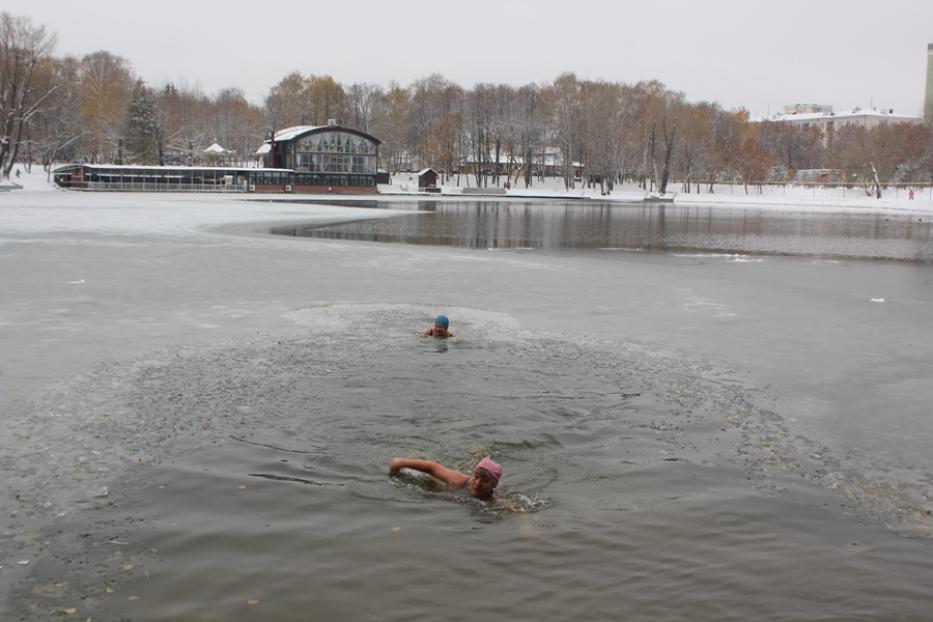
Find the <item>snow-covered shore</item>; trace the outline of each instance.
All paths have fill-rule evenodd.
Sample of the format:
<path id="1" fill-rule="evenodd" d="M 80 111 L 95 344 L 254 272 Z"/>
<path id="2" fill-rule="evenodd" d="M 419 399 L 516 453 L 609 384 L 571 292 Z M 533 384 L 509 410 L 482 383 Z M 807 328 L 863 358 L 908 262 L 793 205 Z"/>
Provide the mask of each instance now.
<path id="1" fill-rule="evenodd" d="M 798 208 L 829 211 L 854 209 L 876 211 L 907 211 L 919 213 L 933 213 L 933 187 L 918 189 L 912 201 L 904 188 L 891 188 L 884 191 L 882 200 L 870 197 L 860 188 L 841 188 L 806 186 L 765 186 L 759 195 L 757 188 L 750 186 L 746 195 L 744 186 L 724 184 L 715 186 L 714 193 L 702 192 L 686 193 L 678 192 L 680 184 L 674 184 L 671 192 L 677 205 L 721 205 L 763 208 Z M 542 182 L 536 180 L 531 187 L 525 188 L 522 183 L 503 192 L 500 197 L 555 199 L 591 199 L 614 202 L 642 202 L 646 192 L 635 184 L 618 185 L 609 195 L 601 195 L 598 187 L 588 188 L 581 184 L 570 190 L 565 189 L 561 178 L 549 178 Z M 418 192 L 415 174 L 402 174 L 394 175 L 391 184 L 379 186 L 382 195 L 412 195 L 436 198 L 439 194 Z M 456 176 L 439 186 L 441 196 L 464 196 L 464 189 L 475 185 L 475 180 L 461 175 L 458 185 Z"/>
<path id="2" fill-rule="evenodd" d="M 689 206 L 723 206 L 762 209 L 786 209 L 829 212 L 855 210 L 881 213 L 888 212 L 933 214 L 933 187 L 918 188 L 911 200 L 904 188 L 890 188 L 885 190 L 881 199 L 870 197 L 860 188 L 801 186 L 765 186 L 760 194 L 757 188 L 750 186 L 746 195 L 743 185 L 718 185 L 713 192 L 688 193 L 676 192 L 680 185 L 675 183 L 675 191 L 671 193 L 674 204 Z M 432 200 L 443 199 L 530 199 L 595 200 L 623 203 L 642 202 L 646 192 L 634 184 L 619 185 L 608 195 L 601 195 L 598 188 L 587 188 L 580 184 L 568 191 L 560 178 L 549 178 L 542 182 L 536 180 L 531 187 L 525 189 L 521 183 L 496 195 L 472 195 L 463 190 L 474 186 L 474 179 L 461 176 L 458 185 L 455 177 L 439 185 L 439 193 L 418 192 L 415 174 L 402 173 L 393 176 L 392 183 L 379 185 L 379 195 L 366 195 L 367 200 L 390 201 L 415 198 Z M 321 197 L 323 203 L 336 195 L 281 194 L 265 195 L 179 193 L 166 194 L 149 193 L 168 202 L 187 202 L 192 200 L 229 203 L 231 199 L 271 199 L 277 201 L 306 201 Z M 3 181 L 11 192 L 20 195 L 50 192 L 71 192 L 59 189 L 47 179 L 47 174 L 36 165 L 31 173 L 23 173 L 20 178 Z M 100 198 L 105 193 L 92 193 Z"/>

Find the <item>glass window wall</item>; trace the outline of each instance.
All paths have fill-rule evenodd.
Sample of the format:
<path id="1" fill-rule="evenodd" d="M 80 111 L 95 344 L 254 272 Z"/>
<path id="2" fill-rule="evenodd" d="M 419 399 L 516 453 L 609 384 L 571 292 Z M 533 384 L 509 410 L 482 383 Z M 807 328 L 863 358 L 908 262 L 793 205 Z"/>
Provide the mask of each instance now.
<path id="1" fill-rule="evenodd" d="M 350 133 L 337 131 L 318 133 L 293 142 L 293 155 L 288 158 L 289 167 L 299 172 L 318 173 L 360 174 L 375 175 L 377 168 L 376 145 L 368 140 Z"/>

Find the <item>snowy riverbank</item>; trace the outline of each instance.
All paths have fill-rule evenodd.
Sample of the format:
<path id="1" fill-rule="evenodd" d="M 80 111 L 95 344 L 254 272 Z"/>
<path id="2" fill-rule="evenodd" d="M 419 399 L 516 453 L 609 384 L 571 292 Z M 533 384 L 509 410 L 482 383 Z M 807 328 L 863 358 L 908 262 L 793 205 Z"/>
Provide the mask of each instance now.
<path id="1" fill-rule="evenodd" d="M 885 190 L 881 199 L 870 198 L 861 188 L 787 186 L 765 186 L 760 194 L 753 186 L 746 195 L 743 185 L 717 185 L 714 192 L 689 193 L 673 192 L 674 204 L 696 206 L 708 205 L 746 207 L 761 209 L 802 209 L 810 211 L 858 211 L 933 214 L 933 188 L 918 189 L 913 200 L 909 199 L 904 188 L 892 188 Z M 598 188 L 586 188 L 579 184 L 573 189 L 565 189 L 561 178 L 549 178 L 542 182 L 537 181 L 527 189 L 521 184 L 496 195 L 470 195 L 463 190 L 473 187 L 474 179 L 461 176 L 458 185 L 455 177 L 439 185 L 440 193 L 418 192 L 416 175 L 401 173 L 393 176 L 391 184 L 378 185 L 379 195 L 366 195 L 366 200 L 395 201 L 401 197 L 434 200 L 449 198 L 478 200 L 519 199 L 595 200 L 622 203 L 643 202 L 646 193 L 635 184 L 618 185 L 610 195 L 601 195 Z M 228 202 L 232 199 L 269 199 L 283 202 L 333 199 L 336 195 L 282 194 L 271 195 L 175 193 L 171 194 L 139 193 L 143 195 L 161 196 L 168 202 L 189 200 L 196 195 L 209 202 L 214 201 Z M 8 186 L 17 186 L 10 190 L 21 195 L 48 192 L 65 192 L 47 180 L 47 174 L 38 166 L 29 174 L 23 173 L 15 182 L 3 181 Z"/>
<path id="2" fill-rule="evenodd" d="M 915 199 L 910 200 L 904 188 L 892 188 L 884 192 L 882 200 L 867 196 L 861 188 L 840 188 L 800 186 L 766 186 L 759 195 L 757 188 L 750 186 L 747 195 L 743 185 L 716 185 L 713 193 L 703 192 L 683 193 L 677 191 L 681 184 L 674 184 L 672 194 L 677 205 L 726 205 L 764 207 L 823 209 L 834 210 L 852 208 L 881 211 L 893 210 L 922 213 L 933 212 L 933 188 L 924 188 L 915 192 Z M 626 203 L 644 201 L 645 191 L 634 184 L 618 185 L 610 195 L 601 195 L 598 187 L 589 189 L 580 184 L 568 191 L 561 178 L 548 178 L 542 182 L 537 180 L 527 189 L 520 183 L 496 196 L 519 198 L 587 199 Z M 415 174 L 398 174 L 393 176 L 391 184 L 379 186 L 380 193 L 387 195 L 414 195 L 436 198 L 439 194 L 418 192 Z M 439 186 L 441 196 L 464 196 L 464 190 L 475 186 L 475 179 L 462 176 L 458 179 L 454 177 Z"/>

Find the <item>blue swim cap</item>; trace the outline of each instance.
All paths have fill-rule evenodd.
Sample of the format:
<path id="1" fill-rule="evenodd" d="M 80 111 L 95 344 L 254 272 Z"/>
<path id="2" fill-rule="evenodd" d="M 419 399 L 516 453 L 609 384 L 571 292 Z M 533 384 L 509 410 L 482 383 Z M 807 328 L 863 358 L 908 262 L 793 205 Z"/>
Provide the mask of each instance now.
<path id="1" fill-rule="evenodd" d="M 441 326 L 446 330 L 449 326 L 449 320 L 445 315 L 440 315 L 435 318 L 434 323 Z"/>

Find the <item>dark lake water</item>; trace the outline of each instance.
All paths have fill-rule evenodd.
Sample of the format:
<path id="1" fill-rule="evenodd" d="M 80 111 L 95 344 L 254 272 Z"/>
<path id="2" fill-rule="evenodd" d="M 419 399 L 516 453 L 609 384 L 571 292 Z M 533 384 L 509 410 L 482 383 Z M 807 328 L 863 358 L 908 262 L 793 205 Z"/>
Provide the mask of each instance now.
<path id="1" fill-rule="evenodd" d="M 413 210 L 413 215 L 320 226 L 295 226 L 273 227 L 272 234 L 474 248 L 559 250 L 563 249 L 620 250 L 655 252 L 685 251 L 879 258 L 929 262 L 933 257 L 933 232 L 929 217 L 912 214 L 875 214 L 852 211 L 804 211 L 791 207 L 781 209 L 726 206 L 692 207 L 657 204 L 615 204 L 596 202 L 522 202 L 469 201 L 429 201 L 398 203 L 355 201 L 346 203 L 358 207 L 383 207 Z"/>
<path id="2" fill-rule="evenodd" d="M 7 252 L 0 273 L 13 284 L 0 308 L 6 334 L 23 346 L 6 367 L 40 375 L 42 362 L 30 348 L 43 344 L 57 356 L 78 344 L 104 361 L 50 385 L 12 413 L 0 449 L 5 489 L 14 508 L 3 524 L 0 578 L 11 584 L 5 612 L 11 620 L 488 620 L 933 620 L 933 421 L 929 418 L 933 367 L 933 284 L 929 224 L 921 217 L 707 207 L 440 201 L 377 205 L 413 212 L 392 218 L 317 227 L 276 227 L 280 234 L 408 243 L 376 245 L 219 234 L 177 241 L 158 238 L 61 244 L 59 237 Z M 392 456 L 427 457 L 464 470 L 489 453 L 505 466 L 501 499 L 489 505 L 386 474 Z M 417 335 L 441 311 L 451 316 L 456 339 L 442 342 Z M 62 282 L 61 266 L 81 266 L 84 290 Z M 144 355 L 123 349 L 133 340 L 145 340 Z M 225 337 L 190 337 L 226 329 Z"/>
<path id="3" fill-rule="evenodd" d="M 95 510 L 60 518 L 51 533 L 68 534 L 51 557 L 36 564 L 30 588 L 61 593 L 63 606 L 78 601 L 95 619 L 184 620 L 474 620 L 478 619 L 789 620 L 928 620 L 933 570 L 930 544 L 885 528 L 892 496 L 868 483 L 838 476 L 849 497 L 827 491 L 813 474 L 837 470 L 832 453 L 789 435 L 778 417 L 754 405 L 741 387 L 675 357 L 612 343 L 584 344 L 547 338 L 513 338 L 489 317 L 457 318 L 473 338 L 450 343 L 412 337 L 410 328 L 424 314 L 416 309 L 376 306 L 309 310 L 312 337 L 150 358 L 128 367 L 93 373 L 55 399 L 68 400 L 51 410 L 95 422 L 101 412 L 127 412 L 94 427 L 98 450 L 81 447 L 82 464 L 66 449 L 55 453 L 66 468 L 96 470 L 120 447 L 141 462 L 110 485 L 109 498 L 83 501 Z M 386 464 L 395 455 L 425 456 L 464 470 L 486 453 L 507 465 L 500 503 L 486 504 L 386 476 Z M 380 324 L 379 340 L 333 330 L 339 318 L 347 326 Z M 17 594 L 23 606 L 38 599 L 49 613 L 48 597 Z M 48 492 L 62 485 L 40 467 Z"/>

